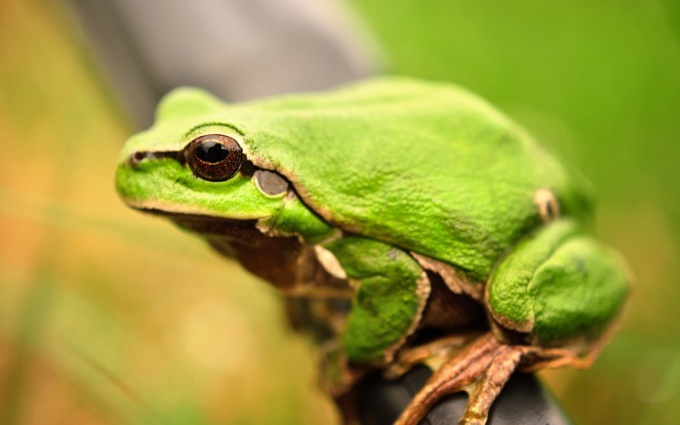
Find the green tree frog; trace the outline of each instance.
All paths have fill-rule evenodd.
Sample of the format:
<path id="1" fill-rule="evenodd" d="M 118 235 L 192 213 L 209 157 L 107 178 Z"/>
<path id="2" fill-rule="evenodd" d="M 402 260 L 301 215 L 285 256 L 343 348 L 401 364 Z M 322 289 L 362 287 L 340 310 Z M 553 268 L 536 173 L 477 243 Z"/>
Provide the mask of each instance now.
<path id="1" fill-rule="evenodd" d="M 116 175 L 117 190 L 126 203 L 135 209 L 160 214 L 206 239 L 217 251 L 238 261 L 249 271 L 278 287 L 285 294 L 294 323 L 312 330 L 326 349 L 325 375 L 329 390 L 341 400 L 365 371 L 379 369 L 394 377 L 419 361 L 430 365 L 436 372 L 399 418 L 398 424 L 416 424 L 439 399 L 458 390 L 471 394 L 461 423 L 485 423 L 490 406 L 511 373 L 564 365 L 587 366 L 599 351 L 627 296 L 629 277 L 619 257 L 586 234 L 592 203 L 588 187 L 520 128 L 486 102 L 457 86 L 399 77 L 379 77 L 323 93 L 291 95 L 239 104 L 226 104 L 200 89 L 180 88 L 167 95 L 158 107 L 154 126 L 134 136 L 124 145 Z"/>

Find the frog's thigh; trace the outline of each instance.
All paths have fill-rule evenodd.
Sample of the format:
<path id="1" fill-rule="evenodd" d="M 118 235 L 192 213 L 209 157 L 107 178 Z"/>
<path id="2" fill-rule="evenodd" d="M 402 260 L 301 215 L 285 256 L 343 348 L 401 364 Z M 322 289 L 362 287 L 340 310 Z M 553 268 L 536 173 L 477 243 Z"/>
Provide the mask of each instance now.
<path id="1" fill-rule="evenodd" d="M 573 224 L 563 221 L 550 224 L 533 238 L 523 243 L 500 263 L 491 278 L 487 287 L 487 307 L 495 320 L 506 328 L 522 332 L 530 332 L 534 340 L 545 342 L 580 336 L 595 339 L 612 320 L 625 300 L 628 286 L 628 276 L 617 256 L 587 236 L 579 233 Z"/>
<path id="2" fill-rule="evenodd" d="M 349 278 L 356 286 L 352 309 L 348 317 L 346 326 L 342 336 L 342 342 L 350 361 L 363 363 L 388 361 L 408 335 L 415 330 L 424 309 L 430 289 L 429 282 L 424 271 L 408 253 L 385 243 L 359 237 L 346 237 L 342 239 L 323 245 L 335 255 Z"/>

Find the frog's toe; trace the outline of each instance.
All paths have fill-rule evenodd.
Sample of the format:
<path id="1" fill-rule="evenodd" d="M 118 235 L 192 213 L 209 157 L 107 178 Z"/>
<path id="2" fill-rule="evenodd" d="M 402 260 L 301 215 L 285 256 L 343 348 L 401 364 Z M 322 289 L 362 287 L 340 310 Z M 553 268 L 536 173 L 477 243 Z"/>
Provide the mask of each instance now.
<path id="1" fill-rule="evenodd" d="M 350 364 L 346 354 L 337 342 L 333 341 L 325 344 L 320 347 L 321 354 L 319 367 L 320 371 L 320 384 L 323 389 L 335 399 L 341 398 L 349 392 L 364 376 L 370 370 L 368 368 Z"/>
<path id="2" fill-rule="evenodd" d="M 406 347 L 399 351 L 394 360 L 383 373 L 383 376 L 388 379 L 397 379 L 405 374 L 414 367 L 421 364 L 426 366 L 431 370 L 437 370 L 450 359 L 458 355 L 463 349 L 480 336 L 480 332 L 470 332 L 468 333 L 461 333 L 434 340 L 425 344 L 411 347 Z"/>
<path id="3" fill-rule="evenodd" d="M 396 423 L 398 425 L 417 425 L 433 406 L 443 398 L 454 393 L 464 391 L 469 394 L 468 404 L 459 424 L 472 425 L 482 425 L 486 423 L 491 406 L 512 374 L 517 370 L 524 371 L 532 371 L 543 368 L 577 364 L 581 361 L 585 361 L 570 351 L 561 349 L 545 349 L 537 346 L 523 345 L 509 345 L 498 341 L 491 333 L 487 333 L 470 343 L 456 354 L 434 369 L 434 373 L 424 386 L 411 401 Z"/>
<path id="4" fill-rule="evenodd" d="M 464 416 L 460 423 L 485 423 L 489 407 L 502 387 L 516 367 L 517 363 L 504 361 L 496 363 L 497 354 L 504 356 L 508 347 L 501 344 L 492 335 L 488 334 L 481 337 L 439 367 L 425 385 L 412 400 L 395 424 L 400 425 L 416 425 L 439 400 L 446 396 L 456 392 L 465 391 L 471 394 Z M 494 379 L 490 380 L 485 376 L 490 371 L 495 374 Z M 496 394 L 492 392 L 498 387 Z"/>

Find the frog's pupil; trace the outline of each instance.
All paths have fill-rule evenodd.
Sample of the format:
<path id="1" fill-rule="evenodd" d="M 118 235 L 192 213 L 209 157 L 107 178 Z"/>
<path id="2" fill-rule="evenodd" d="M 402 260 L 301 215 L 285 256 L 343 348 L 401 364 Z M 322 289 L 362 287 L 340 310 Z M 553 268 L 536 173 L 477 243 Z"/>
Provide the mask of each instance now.
<path id="1" fill-rule="evenodd" d="M 212 163 L 217 163 L 227 158 L 230 152 L 224 145 L 218 142 L 210 141 L 206 141 L 197 146 L 195 153 L 197 157 L 201 160 L 205 162 Z"/>

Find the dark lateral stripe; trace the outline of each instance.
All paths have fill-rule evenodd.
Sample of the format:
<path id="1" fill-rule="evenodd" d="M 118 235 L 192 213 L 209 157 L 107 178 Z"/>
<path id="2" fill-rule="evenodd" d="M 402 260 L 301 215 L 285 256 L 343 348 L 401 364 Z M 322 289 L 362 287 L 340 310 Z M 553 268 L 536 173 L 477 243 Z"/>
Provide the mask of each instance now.
<path id="1" fill-rule="evenodd" d="M 184 165 L 186 161 L 183 149 L 182 151 L 139 151 L 131 154 L 129 159 L 130 165 L 134 167 L 144 160 L 155 160 L 167 158 L 173 159 Z M 243 154 L 240 170 L 241 174 L 250 178 L 258 168 Z"/>
<path id="2" fill-rule="evenodd" d="M 131 165 L 134 166 L 138 165 L 141 161 L 146 160 L 156 160 L 160 159 L 169 158 L 176 160 L 181 163 L 185 162 L 181 151 L 139 151 L 132 154 L 131 155 L 129 160 Z"/>

